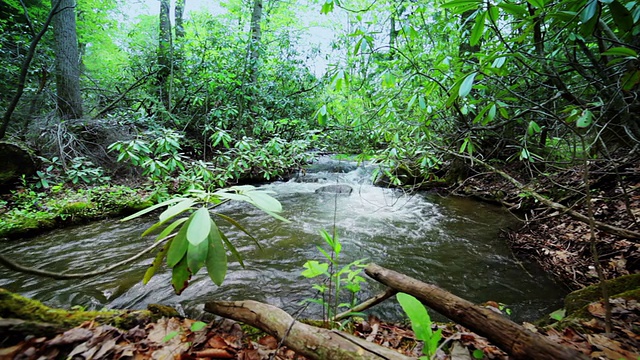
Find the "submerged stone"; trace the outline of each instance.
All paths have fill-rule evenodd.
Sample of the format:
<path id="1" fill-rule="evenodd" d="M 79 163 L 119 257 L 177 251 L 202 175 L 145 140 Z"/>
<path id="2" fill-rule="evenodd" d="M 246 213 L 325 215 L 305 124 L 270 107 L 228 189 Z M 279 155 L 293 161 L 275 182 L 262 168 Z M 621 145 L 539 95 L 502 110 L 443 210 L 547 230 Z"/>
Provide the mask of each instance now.
<path id="1" fill-rule="evenodd" d="M 338 194 L 341 194 L 350 195 L 354 189 L 350 186 L 345 184 L 335 184 L 333 185 L 329 185 L 323 186 L 315 190 L 315 193 Z"/>

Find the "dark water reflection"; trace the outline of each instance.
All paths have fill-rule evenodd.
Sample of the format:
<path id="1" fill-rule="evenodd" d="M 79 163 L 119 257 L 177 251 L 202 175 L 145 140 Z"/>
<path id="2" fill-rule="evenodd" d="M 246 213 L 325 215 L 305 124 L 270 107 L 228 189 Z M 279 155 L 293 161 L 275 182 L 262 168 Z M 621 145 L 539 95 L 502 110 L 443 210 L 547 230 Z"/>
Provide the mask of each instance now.
<path id="1" fill-rule="evenodd" d="M 245 270 L 235 260 L 229 264 L 229 274 L 220 288 L 212 284 L 202 269 L 181 296 L 174 295 L 170 285 L 170 273 L 165 271 L 157 275 L 144 287 L 140 281 L 151 259 L 144 260 L 95 279 L 60 281 L 34 277 L 0 269 L 0 286 L 40 300 L 51 306 L 67 307 L 81 305 L 90 308 L 142 308 L 151 302 L 181 306 L 191 316 L 201 315 L 203 302 L 216 299 L 253 299 L 267 302 L 291 312 L 300 309 L 299 302 L 315 294 L 311 281 L 299 275 L 307 259 L 322 259 L 316 247 L 325 245 L 318 233 L 322 229 L 331 230 L 334 222 L 343 245 L 343 263 L 363 258 L 424 281 L 433 283 L 473 302 L 495 301 L 507 304 L 512 310 L 515 321 L 532 320 L 561 306 L 561 298 L 567 293 L 532 264 L 516 262 L 504 240 L 499 238 L 499 229 L 515 224 L 515 218 L 497 207 L 461 198 L 445 198 L 424 194 L 404 195 L 400 192 L 371 186 L 366 169 L 358 168 L 347 173 L 337 174 L 323 172 L 307 175 L 321 179 L 316 183 L 274 183 L 267 186 L 282 203 L 290 223 L 279 222 L 244 204 L 229 204 L 219 210 L 243 223 L 260 241 L 263 250 L 258 250 L 253 242 L 234 229 L 222 225 L 245 258 Z M 125 223 L 111 220 L 54 231 L 31 240 L 2 243 L 2 253 L 27 265 L 54 271 L 71 269 L 75 272 L 91 271 L 124 259 L 149 246 L 154 239 L 140 239 L 139 234 L 155 220 L 148 218 Z M 336 182 L 336 178 L 355 187 L 352 196 L 339 198 L 313 193 L 323 184 Z M 393 302 L 386 302 L 371 311 L 383 318 L 393 320 L 403 318 L 399 309 Z M 381 285 L 369 281 L 359 296 L 363 300 L 381 290 Z M 310 317 L 320 314 L 319 306 L 311 305 L 304 315 Z"/>

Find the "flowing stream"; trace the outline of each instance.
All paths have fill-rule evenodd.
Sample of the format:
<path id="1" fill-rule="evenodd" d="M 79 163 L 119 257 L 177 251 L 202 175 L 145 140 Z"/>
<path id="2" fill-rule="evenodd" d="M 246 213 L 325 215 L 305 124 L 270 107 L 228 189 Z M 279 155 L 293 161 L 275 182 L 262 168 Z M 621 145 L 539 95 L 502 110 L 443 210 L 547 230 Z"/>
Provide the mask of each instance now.
<path id="1" fill-rule="evenodd" d="M 279 306 L 290 312 L 299 310 L 301 301 L 316 295 L 312 281 L 300 275 L 306 260 L 323 260 L 316 246 L 327 247 L 318 232 L 323 229 L 331 232 L 335 223 L 338 236 L 343 244 L 342 264 L 362 258 L 443 288 L 476 303 L 492 300 L 508 305 L 515 321 L 531 321 L 562 306 L 561 299 L 567 292 L 532 264 L 516 260 L 503 239 L 499 238 L 500 229 L 516 224 L 517 220 L 501 208 L 464 198 L 446 197 L 422 193 L 406 195 L 399 191 L 372 186 L 369 169 L 351 162 L 340 162 L 323 158 L 308 169 L 307 174 L 296 180 L 265 185 L 283 205 L 285 217 L 292 221 L 285 224 L 244 203 L 226 204 L 216 209 L 241 222 L 261 242 L 261 251 L 251 240 L 230 226 L 220 225 L 244 257 L 246 268 L 230 257 L 229 270 L 223 286 L 217 287 L 209 280 L 204 269 L 194 276 L 189 287 L 179 296 L 174 294 L 170 285 L 170 270 L 157 274 L 145 287 L 140 280 L 151 261 L 151 257 L 103 276 L 85 280 L 54 280 L 16 273 L 0 267 L 0 287 L 38 299 L 51 306 L 68 308 L 77 304 L 89 309 L 112 308 L 143 308 L 150 302 L 176 306 L 192 318 L 201 315 L 205 301 L 253 299 Z M 33 239 L 3 243 L 1 252 L 25 265 L 56 271 L 88 272 L 127 258 L 150 245 L 154 238 L 140 238 L 140 233 L 155 221 L 155 215 L 125 223 L 109 220 L 50 232 Z M 402 311 L 392 300 L 369 310 L 385 320 L 400 320 Z M 349 184 L 353 189 L 351 196 L 319 194 L 314 191 L 325 184 Z M 362 300 L 380 291 L 382 286 L 369 279 L 358 296 Z M 321 315 L 320 305 L 312 304 L 303 313 L 304 318 Z"/>

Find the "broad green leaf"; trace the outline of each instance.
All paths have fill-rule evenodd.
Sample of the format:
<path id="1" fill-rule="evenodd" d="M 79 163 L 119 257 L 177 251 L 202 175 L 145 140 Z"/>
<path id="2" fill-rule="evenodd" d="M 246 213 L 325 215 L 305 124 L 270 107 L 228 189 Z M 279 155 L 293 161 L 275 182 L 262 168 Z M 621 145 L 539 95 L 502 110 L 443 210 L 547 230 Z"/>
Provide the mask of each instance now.
<path id="1" fill-rule="evenodd" d="M 496 6 L 502 9 L 506 12 L 517 17 L 524 18 L 522 17 L 526 17 L 529 15 L 526 6 L 513 4 L 504 2 L 502 2 Z"/>
<path id="2" fill-rule="evenodd" d="M 602 55 L 623 56 L 636 57 L 638 56 L 637 52 L 629 48 L 625 47 L 613 47 L 609 49 L 602 53 Z"/>
<path id="3" fill-rule="evenodd" d="M 549 317 L 555 320 L 559 321 L 563 319 L 566 315 L 566 309 L 559 309 L 549 314 Z"/>
<path id="4" fill-rule="evenodd" d="M 282 206 L 280 202 L 276 199 L 264 192 L 260 191 L 252 191 L 244 194 L 250 198 L 250 203 L 263 210 L 271 212 L 277 213 L 282 211 Z"/>
<path id="5" fill-rule="evenodd" d="M 540 126 L 534 121 L 533 120 L 529 122 L 528 131 L 528 133 L 529 135 L 533 135 L 540 132 L 541 130 Z"/>
<path id="6" fill-rule="evenodd" d="M 424 110 L 425 108 L 426 110 L 426 102 L 424 96 L 420 95 L 418 98 L 419 103 L 419 107 Z"/>
<path id="7" fill-rule="evenodd" d="M 501 68 L 504 64 L 506 60 L 506 57 L 499 57 L 494 60 L 491 66 L 491 67 L 496 68 Z"/>
<path id="8" fill-rule="evenodd" d="M 623 90 L 628 91 L 629 91 L 635 87 L 639 82 L 640 84 L 640 70 L 631 70 L 624 74 L 621 80 Z"/>
<path id="9" fill-rule="evenodd" d="M 173 239 L 171 239 L 165 244 L 157 254 L 152 263 L 147 270 L 143 278 L 143 285 L 146 285 L 155 274 L 161 265 L 167 253 Z"/>
<path id="10" fill-rule="evenodd" d="M 321 9 L 321 14 L 327 14 L 333 11 L 334 7 L 334 3 L 331 1 L 324 3 Z"/>
<path id="11" fill-rule="evenodd" d="M 210 220 L 210 226 L 211 230 L 208 236 L 208 242 L 209 248 L 206 262 L 208 275 L 214 283 L 219 286 L 221 285 L 226 275 L 227 267 L 227 256 L 226 251 L 223 245 L 219 230 L 213 220 Z"/>
<path id="12" fill-rule="evenodd" d="M 201 321 L 196 321 L 191 325 L 190 330 L 193 332 L 202 331 L 200 330 L 204 329 L 207 325 L 208 324 Z"/>
<path id="13" fill-rule="evenodd" d="M 533 6 L 535 8 L 539 9 L 544 8 L 545 5 L 544 0 L 527 0 L 527 2 Z"/>
<path id="14" fill-rule="evenodd" d="M 186 237 L 188 228 L 191 218 L 189 218 L 180 229 L 178 233 L 172 242 L 167 254 L 167 264 L 169 267 L 173 267 L 177 265 L 184 257 L 187 251 L 188 246 L 188 242 Z"/>
<path id="15" fill-rule="evenodd" d="M 231 251 L 234 256 L 235 256 L 239 263 L 244 269 L 245 266 L 241 254 L 237 251 L 236 247 L 232 244 L 225 234 L 219 230 L 218 230 L 220 236 L 227 248 L 227 249 Z M 260 245 L 258 243 L 258 247 L 261 249 Z"/>
<path id="16" fill-rule="evenodd" d="M 623 32 L 627 32 L 633 28 L 634 22 L 633 17 L 630 11 L 626 7 L 616 0 L 615 0 L 609 4 L 609 8 L 615 23 Z"/>
<path id="17" fill-rule="evenodd" d="M 238 222 L 234 219 L 226 215 L 218 213 L 213 213 L 217 216 L 227 221 L 247 235 L 252 240 L 253 240 L 256 245 L 261 250 L 261 246 L 256 238 L 250 233 Z"/>
<path id="18" fill-rule="evenodd" d="M 186 218 L 181 218 L 176 220 L 168 226 L 161 232 L 160 232 L 156 238 L 156 242 L 162 239 L 171 234 L 171 232 L 175 230 L 175 228 L 183 223 L 189 219 L 185 217 Z"/>
<path id="19" fill-rule="evenodd" d="M 434 354 L 437 348 L 437 345 L 441 338 L 441 333 L 440 329 L 434 333 L 431 328 L 432 323 L 429 315 L 424 305 L 416 298 L 408 294 L 402 293 L 397 293 L 396 297 L 401 306 L 411 321 L 412 328 L 416 336 L 416 338 L 425 342 L 425 349 L 422 350 L 425 354 L 430 356 Z"/>
<path id="20" fill-rule="evenodd" d="M 195 199 L 191 198 L 188 198 L 181 201 L 174 205 L 167 208 L 164 212 L 160 214 L 159 219 L 162 222 L 171 218 L 191 208 L 191 206 L 195 203 Z"/>
<path id="21" fill-rule="evenodd" d="M 207 208 L 203 206 L 192 214 L 190 223 L 189 224 L 187 232 L 187 239 L 190 244 L 196 246 L 203 242 L 207 237 L 211 229 L 211 220 L 209 212 Z"/>
<path id="22" fill-rule="evenodd" d="M 491 5 L 489 5 L 488 12 L 488 17 L 491 22 L 495 24 L 497 24 L 499 17 L 500 12 L 498 7 Z"/>
<path id="23" fill-rule="evenodd" d="M 312 260 L 307 262 L 302 266 L 306 269 L 300 274 L 307 278 L 313 278 L 327 273 L 330 264 L 324 263 L 320 263 L 314 260 Z"/>
<path id="24" fill-rule="evenodd" d="M 447 9 L 448 8 L 455 8 L 463 6 L 474 5 L 478 5 L 482 4 L 482 0 L 455 0 L 451 1 L 441 5 L 441 8 Z"/>
<path id="25" fill-rule="evenodd" d="M 483 120 L 483 125 L 485 125 L 492 121 L 495 118 L 497 109 L 496 104 L 492 104 L 486 116 L 484 122 Z"/>
<path id="26" fill-rule="evenodd" d="M 121 221 L 127 221 L 136 218 L 153 211 L 164 206 L 166 206 L 183 200 L 185 198 L 173 198 L 149 207 L 133 214 L 122 219 Z"/>
<path id="27" fill-rule="evenodd" d="M 168 333 L 163 337 L 161 341 L 163 342 L 167 342 L 169 341 L 179 334 L 179 331 L 175 330 Z"/>
<path id="28" fill-rule="evenodd" d="M 593 117 L 593 114 L 588 110 L 583 110 L 581 114 L 578 118 L 576 122 L 576 126 L 580 128 L 585 128 L 591 125 Z"/>
<path id="29" fill-rule="evenodd" d="M 580 13 L 580 19 L 583 24 L 585 24 L 595 16 L 598 8 L 598 0 L 589 0 L 584 8 Z"/>
<path id="30" fill-rule="evenodd" d="M 201 267 L 205 265 L 209 248 L 208 241 L 202 241 L 200 244 L 196 245 L 189 243 L 187 253 L 187 264 L 189 269 L 192 274 L 196 274 Z"/>
<path id="31" fill-rule="evenodd" d="M 180 262 L 173 267 L 172 272 L 172 280 L 171 280 L 174 291 L 179 296 L 188 286 L 188 282 L 191 277 L 191 274 L 188 269 L 186 257 L 183 257 Z"/>
<path id="32" fill-rule="evenodd" d="M 458 96 L 461 97 L 466 97 L 470 92 L 472 88 L 475 77 L 477 74 L 477 72 L 473 72 L 465 78 L 463 82 L 461 84 L 458 92 Z"/>
<path id="33" fill-rule="evenodd" d="M 249 199 L 248 197 L 243 194 L 239 194 L 230 192 L 215 192 L 217 193 L 213 193 L 220 198 L 225 199 L 239 201 L 248 201 Z"/>
<path id="34" fill-rule="evenodd" d="M 486 14 L 484 11 L 479 13 L 476 17 L 474 26 L 471 32 L 470 41 L 470 45 L 473 46 L 477 45 L 484 33 Z"/>

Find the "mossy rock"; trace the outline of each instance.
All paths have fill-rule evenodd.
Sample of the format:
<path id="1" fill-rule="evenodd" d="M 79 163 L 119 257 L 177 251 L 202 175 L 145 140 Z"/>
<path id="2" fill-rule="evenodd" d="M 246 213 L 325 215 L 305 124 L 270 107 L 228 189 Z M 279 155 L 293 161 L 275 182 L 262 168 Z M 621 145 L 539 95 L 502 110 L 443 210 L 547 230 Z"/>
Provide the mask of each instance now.
<path id="1" fill-rule="evenodd" d="M 127 310 L 77 311 L 51 308 L 36 300 L 33 300 L 0 288 L 0 318 L 14 318 L 24 320 L 57 325 L 65 328 L 69 328 L 77 326 L 86 321 L 96 321 L 100 323 L 112 325 L 122 329 L 128 329 L 154 321 L 162 317 L 175 317 L 179 316 L 176 310 L 170 307 L 161 305 L 149 305 L 149 310 L 137 310 L 133 311 Z"/>
<path id="2" fill-rule="evenodd" d="M 568 316 L 576 311 L 582 308 L 592 302 L 600 300 L 602 297 L 602 293 L 599 284 L 595 284 L 573 292 L 566 296 L 565 301 L 565 307 Z M 630 291 L 640 289 L 640 274 L 630 274 L 606 281 L 608 292 L 613 298 L 619 294 L 626 293 Z"/>
<path id="3" fill-rule="evenodd" d="M 12 217 L 7 219 L 3 219 L 2 223 L 0 223 L 0 238 L 15 238 L 23 236 L 27 236 L 39 233 L 45 230 L 49 230 L 54 229 L 57 225 L 56 216 L 53 214 L 46 214 L 48 215 L 36 216 L 29 216 L 25 215 Z"/>
<path id="4" fill-rule="evenodd" d="M 60 214 L 67 215 L 77 215 L 82 214 L 95 207 L 93 203 L 86 201 L 74 201 L 66 204 L 60 209 Z"/>

